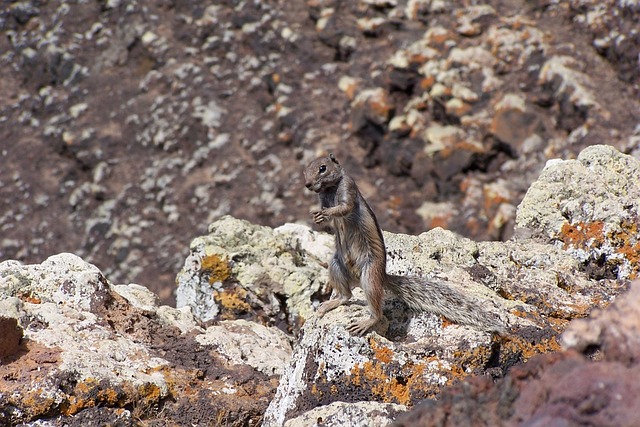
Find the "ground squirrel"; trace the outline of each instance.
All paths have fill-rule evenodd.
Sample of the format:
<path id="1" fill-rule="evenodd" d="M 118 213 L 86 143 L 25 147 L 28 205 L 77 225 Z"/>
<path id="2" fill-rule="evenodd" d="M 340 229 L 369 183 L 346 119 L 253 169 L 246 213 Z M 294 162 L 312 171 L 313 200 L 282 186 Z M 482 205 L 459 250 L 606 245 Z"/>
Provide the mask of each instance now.
<path id="1" fill-rule="evenodd" d="M 329 284 L 336 295 L 317 309 L 320 318 L 327 312 L 349 301 L 352 295 L 351 288 L 359 284 L 365 293 L 371 315 L 371 319 L 351 324 L 347 330 L 361 336 L 383 318 L 383 302 L 385 289 L 401 298 L 413 311 L 427 311 L 442 315 L 452 321 L 503 334 L 504 326 L 498 317 L 480 309 L 476 302 L 444 283 L 432 282 L 419 277 L 390 275 L 386 271 L 386 251 L 383 236 L 374 213 L 360 192 L 353 178 L 344 172 L 342 167 L 332 154 L 312 161 L 304 170 L 305 184 L 308 189 L 317 193 L 321 204 L 320 208 L 311 210 L 314 222 L 318 224 L 330 220 L 334 229 L 336 251 L 329 264 Z"/>

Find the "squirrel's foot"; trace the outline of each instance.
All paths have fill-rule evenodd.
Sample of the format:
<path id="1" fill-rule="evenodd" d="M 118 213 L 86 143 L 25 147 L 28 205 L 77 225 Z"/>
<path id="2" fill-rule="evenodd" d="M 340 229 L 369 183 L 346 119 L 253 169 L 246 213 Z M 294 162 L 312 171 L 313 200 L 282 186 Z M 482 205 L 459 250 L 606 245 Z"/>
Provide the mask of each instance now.
<path id="1" fill-rule="evenodd" d="M 317 313 L 318 317 L 321 317 L 328 312 L 347 302 L 348 300 L 349 299 L 339 298 L 337 299 L 332 299 L 321 304 L 317 310 Z"/>
<path id="2" fill-rule="evenodd" d="M 369 318 L 369 319 L 353 323 L 346 328 L 352 334 L 361 336 L 365 334 L 368 330 L 378 323 L 379 320 L 373 317 Z"/>

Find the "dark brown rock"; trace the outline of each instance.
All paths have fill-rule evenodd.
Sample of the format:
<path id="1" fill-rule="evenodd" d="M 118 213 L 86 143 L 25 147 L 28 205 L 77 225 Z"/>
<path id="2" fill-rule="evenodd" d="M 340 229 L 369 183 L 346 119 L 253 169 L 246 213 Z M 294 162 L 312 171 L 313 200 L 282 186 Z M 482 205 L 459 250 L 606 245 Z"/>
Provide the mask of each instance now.
<path id="1" fill-rule="evenodd" d="M 0 316 L 0 361 L 9 359 L 9 358 L 17 353 L 20 347 L 20 343 L 23 336 L 22 328 L 18 325 L 17 320 L 13 318 L 8 318 Z"/>

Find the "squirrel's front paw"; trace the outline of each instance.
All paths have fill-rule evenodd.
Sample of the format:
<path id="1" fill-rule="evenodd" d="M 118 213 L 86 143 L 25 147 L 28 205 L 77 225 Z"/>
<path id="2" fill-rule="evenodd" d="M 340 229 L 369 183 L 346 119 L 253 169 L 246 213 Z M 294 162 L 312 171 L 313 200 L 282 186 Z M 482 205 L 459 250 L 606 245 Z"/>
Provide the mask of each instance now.
<path id="1" fill-rule="evenodd" d="M 328 218 L 323 209 L 320 210 L 312 210 L 311 213 L 313 217 L 314 223 L 319 224 L 327 220 Z"/>

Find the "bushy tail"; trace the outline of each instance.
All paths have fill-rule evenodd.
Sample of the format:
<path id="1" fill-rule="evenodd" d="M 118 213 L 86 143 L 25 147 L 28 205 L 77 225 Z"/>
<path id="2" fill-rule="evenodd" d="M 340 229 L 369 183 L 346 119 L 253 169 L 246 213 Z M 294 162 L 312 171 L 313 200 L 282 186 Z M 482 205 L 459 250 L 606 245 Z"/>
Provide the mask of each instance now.
<path id="1" fill-rule="evenodd" d="M 441 315 L 454 322 L 463 324 L 502 335 L 506 335 L 506 327 L 499 317 L 481 308 L 478 302 L 460 292 L 454 288 L 442 282 L 432 282 L 416 276 L 405 276 L 387 275 L 387 288 L 397 296 L 413 310 L 417 312 L 425 311 Z"/>

